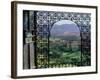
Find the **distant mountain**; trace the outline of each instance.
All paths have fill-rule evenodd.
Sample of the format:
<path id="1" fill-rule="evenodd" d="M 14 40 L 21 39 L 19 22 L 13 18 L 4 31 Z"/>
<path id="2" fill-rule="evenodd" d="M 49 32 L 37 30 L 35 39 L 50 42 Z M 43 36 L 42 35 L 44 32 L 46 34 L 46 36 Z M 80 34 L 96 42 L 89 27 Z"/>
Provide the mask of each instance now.
<path id="1" fill-rule="evenodd" d="M 68 25 L 64 24 L 63 25 L 59 25 L 61 26 L 57 25 L 53 26 L 50 32 L 51 34 L 51 36 L 70 36 L 68 35 L 73 36 L 80 36 L 80 32 L 78 27 L 72 24 L 66 24 Z"/>
<path id="2" fill-rule="evenodd" d="M 63 32 L 65 33 L 61 36 L 80 36 L 80 33 L 78 32 Z"/>

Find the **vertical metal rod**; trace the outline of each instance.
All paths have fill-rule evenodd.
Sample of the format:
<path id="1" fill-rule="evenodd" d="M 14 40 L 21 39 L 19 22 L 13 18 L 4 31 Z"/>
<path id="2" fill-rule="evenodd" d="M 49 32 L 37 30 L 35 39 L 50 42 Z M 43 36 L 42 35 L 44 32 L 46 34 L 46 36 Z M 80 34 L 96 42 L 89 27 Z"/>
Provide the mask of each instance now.
<path id="1" fill-rule="evenodd" d="M 82 61 L 83 61 L 82 56 L 83 49 L 82 48 L 82 43 L 83 45 L 82 38 L 82 26 L 78 25 L 77 25 L 80 31 L 81 42 L 79 43 L 81 43 L 80 48 L 81 46 L 80 50 L 81 48 L 81 55 L 80 56 L 81 60 L 79 64 L 82 64 L 79 66 L 83 66 Z"/>
<path id="2" fill-rule="evenodd" d="M 28 42 L 28 69 L 30 69 L 31 68 L 30 63 L 30 44 Z"/>
<path id="3" fill-rule="evenodd" d="M 50 28 L 49 30 L 50 25 L 46 26 L 48 27 L 48 67 L 49 69 L 49 64 L 50 58 L 49 54 L 50 50 Z"/>
<path id="4" fill-rule="evenodd" d="M 25 17 L 25 11 L 23 11 L 23 54 L 24 54 L 24 50 L 25 40 L 25 32 L 24 28 L 25 24 L 25 19 L 26 15 Z M 23 69 L 25 69 L 25 65 L 24 67 L 25 64 L 24 61 L 24 57 L 25 55 L 23 55 Z"/>
<path id="5" fill-rule="evenodd" d="M 30 63 L 30 44 L 28 44 L 28 68 L 30 69 L 31 68 Z M 29 11 L 27 11 L 27 19 L 28 17 L 27 24 L 28 24 L 27 27 L 28 31 L 30 31 L 30 17 L 29 19 L 30 15 L 29 17 Z"/>
<path id="6" fill-rule="evenodd" d="M 34 49 L 35 47 L 34 52 L 34 59 L 35 61 L 34 60 L 35 64 L 35 68 L 38 68 L 37 63 L 37 49 L 36 51 L 37 47 L 37 34 L 36 36 L 37 30 L 37 25 L 36 27 L 37 23 L 37 11 L 34 11 L 34 32 L 35 30 L 34 35 L 35 35 L 34 40 L 35 40 L 34 43 L 35 46 Z"/>
<path id="7" fill-rule="evenodd" d="M 83 64 L 82 64 L 82 52 L 83 52 L 82 45 L 83 45 L 83 41 L 82 41 L 82 32 L 81 32 L 82 30 L 80 30 L 80 36 L 81 36 L 81 67 Z M 81 26 L 82 27 L 82 26 Z M 82 29 L 82 28 L 81 29 Z"/>

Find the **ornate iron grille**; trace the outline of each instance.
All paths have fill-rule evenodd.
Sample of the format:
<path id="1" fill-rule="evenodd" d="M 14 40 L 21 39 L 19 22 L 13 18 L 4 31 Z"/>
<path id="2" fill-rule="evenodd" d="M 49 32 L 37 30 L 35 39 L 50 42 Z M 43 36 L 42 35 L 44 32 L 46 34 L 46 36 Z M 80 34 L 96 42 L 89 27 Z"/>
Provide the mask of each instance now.
<path id="1" fill-rule="evenodd" d="M 27 67 L 30 68 L 43 68 L 52 67 L 56 67 L 56 65 L 60 66 L 58 67 L 63 67 L 63 66 L 67 67 L 68 66 L 64 64 L 54 64 L 50 65 L 49 63 L 50 59 L 49 48 L 49 43 L 50 31 L 54 23 L 58 22 L 56 21 L 65 20 L 69 20 L 77 24 L 78 27 L 80 31 L 81 39 L 81 46 L 80 44 L 81 50 L 81 62 L 78 62 L 76 63 L 77 65 L 80 64 L 79 66 L 87 66 L 91 65 L 91 57 L 85 59 L 87 59 L 87 63 L 83 58 L 84 56 L 86 57 L 88 56 L 86 55 L 91 56 L 91 51 L 90 53 L 91 49 L 91 23 L 90 25 L 91 19 L 91 14 L 89 13 L 83 13 L 67 12 L 61 12 L 45 11 L 25 11 L 24 14 L 24 20 L 23 18 L 24 22 L 24 29 L 23 33 L 30 32 L 32 35 L 33 36 L 32 39 L 33 44 L 32 44 L 34 47 L 34 57 L 32 57 L 33 61 L 29 61 L 29 59 L 27 59 L 29 62 L 26 61 L 27 63 L 24 62 L 24 66 L 26 64 L 34 67 Z M 25 52 L 26 50 L 24 49 L 24 54 L 25 54 L 24 56 L 28 56 L 26 54 L 27 54 L 31 53 L 32 55 L 32 51 L 30 52 L 29 53 L 27 49 L 27 52 Z M 33 65 L 30 65 L 30 63 L 33 63 Z M 28 45 L 26 44 L 24 44 L 24 46 L 25 48 L 25 45 Z M 24 57 L 24 61 L 26 58 Z M 69 63 L 73 64 L 72 62 Z M 26 37 L 22 38 L 25 39 L 25 38 Z M 30 42 L 29 45 L 31 44 Z M 28 27 L 29 25 L 29 29 Z M 26 57 L 28 58 L 30 57 Z M 25 37 L 25 34 L 24 35 Z"/>

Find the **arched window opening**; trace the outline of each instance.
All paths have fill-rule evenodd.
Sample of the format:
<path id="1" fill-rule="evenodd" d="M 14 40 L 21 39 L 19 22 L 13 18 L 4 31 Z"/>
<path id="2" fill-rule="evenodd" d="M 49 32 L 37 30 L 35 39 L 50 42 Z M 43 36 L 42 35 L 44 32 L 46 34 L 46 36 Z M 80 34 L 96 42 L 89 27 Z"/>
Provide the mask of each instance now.
<path id="1" fill-rule="evenodd" d="M 50 59 L 49 64 L 56 64 L 54 63 L 59 64 L 65 64 L 65 66 L 71 66 L 69 65 L 74 66 L 79 66 L 81 62 L 81 46 L 80 48 L 81 43 L 81 39 L 79 27 L 78 28 L 77 24 L 69 20 L 61 20 L 57 22 L 53 24 L 53 25 L 50 31 L 50 42 L 49 49 L 50 49 L 49 53 L 50 57 L 49 55 Z"/>

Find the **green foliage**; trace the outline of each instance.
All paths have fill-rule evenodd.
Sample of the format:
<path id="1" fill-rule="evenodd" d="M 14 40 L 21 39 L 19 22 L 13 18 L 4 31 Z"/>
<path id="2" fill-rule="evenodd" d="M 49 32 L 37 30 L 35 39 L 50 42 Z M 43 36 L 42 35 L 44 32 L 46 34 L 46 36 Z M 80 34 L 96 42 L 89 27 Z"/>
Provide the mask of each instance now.
<path id="1" fill-rule="evenodd" d="M 53 45 L 50 45 L 50 57 L 53 61 L 56 57 L 56 59 L 55 63 L 59 63 L 57 62 L 62 63 L 66 63 L 76 61 L 74 62 L 79 62 L 80 60 L 80 53 L 81 55 L 80 51 L 75 51 L 77 52 L 70 51 L 70 49 L 69 48 L 65 48 L 67 47 L 62 44 L 56 45 L 57 44 Z"/>
<path id="2" fill-rule="evenodd" d="M 66 67 L 71 66 L 80 66 L 81 64 L 81 56 L 82 58 L 82 64 L 85 65 L 90 65 L 90 63 L 88 64 L 85 62 L 90 62 L 91 58 L 90 57 L 90 53 L 86 53 L 88 52 L 84 53 L 84 55 L 81 54 L 80 48 L 77 47 L 77 50 L 76 47 L 73 51 L 70 45 L 70 47 L 65 46 L 67 45 L 62 43 L 58 43 L 54 42 L 56 43 L 51 43 L 49 47 L 49 58 L 50 62 L 49 60 L 49 64 L 52 68 L 52 64 L 53 66 L 54 64 L 58 66 L 55 67 L 60 66 L 57 64 L 60 64 L 62 66 L 62 64 L 66 64 L 64 65 L 63 66 L 68 66 Z M 43 55 L 40 54 L 39 56 L 43 56 L 45 57 L 45 60 L 43 57 L 43 59 L 40 57 L 38 59 L 38 64 L 42 65 L 42 61 L 43 63 L 43 65 L 47 65 L 47 61 L 46 57 L 44 56 L 47 56 L 48 54 L 47 55 L 46 49 L 47 43 L 43 44 L 39 44 L 37 45 L 40 50 L 40 52 L 38 49 L 38 52 L 42 53 L 41 52 L 41 50 L 45 49 L 44 50 L 46 51 L 41 54 Z"/>
<path id="3" fill-rule="evenodd" d="M 88 55 L 88 53 L 84 55 L 82 55 L 80 49 L 76 49 L 78 50 L 73 51 L 69 48 L 68 48 L 63 44 L 58 44 L 60 45 L 56 44 L 52 44 L 54 45 L 50 45 L 50 54 L 49 52 L 50 56 L 49 55 L 50 58 L 50 62 L 53 63 L 59 63 L 63 64 L 64 62 L 64 64 L 73 63 L 73 65 L 75 65 L 79 66 L 81 62 L 81 55 L 82 57 L 83 60 L 82 61 L 84 66 L 86 62 L 89 61 L 90 61 L 90 55 Z"/>

